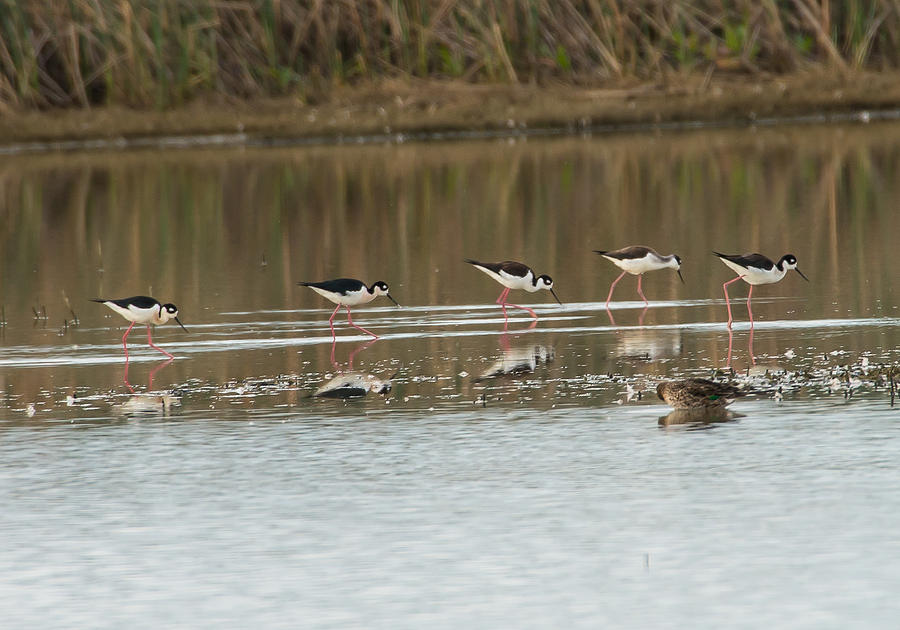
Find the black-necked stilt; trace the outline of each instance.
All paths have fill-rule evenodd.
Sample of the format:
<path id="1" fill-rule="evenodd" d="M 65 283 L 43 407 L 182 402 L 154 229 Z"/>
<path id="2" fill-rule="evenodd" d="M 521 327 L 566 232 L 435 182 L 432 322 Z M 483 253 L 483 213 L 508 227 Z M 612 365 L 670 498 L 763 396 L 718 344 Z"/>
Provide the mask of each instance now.
<path id="1" fill-rule="evenodd" d="M 503 310 L 505 318 L 507 318 L 506 305 L 528 311 L 533 318 L 537 319 L 537 315 L 532 309 L 505 302 L 510 289 L 518 289 L 533 292 L 543 289 L 549 290 L 558 303 L 563 305 L 553 289 L 553 280 L 547 275 L 536 275 L 531 268 L 521 263 L 513 261 L 505 261 L 497 263 L 491 263 L 481 262 L 470 259 L 463 260 L 486 274 L 505 287 L 496 301 Z"/>
<path id="2" fill-rule="evenodd" d="M 723 407 L 731 403 L 734 399 L 746 395 L 743 391 L 733 385 L 697 378 L 682 379 L 684 380 L 663 382 L 658 385 L 657 392 L 658 398 L 676 409 L 687 409 Z"/>
<path id="3" fill-rule="evenodd" d="M 298 285 L 311 288 L 316 292 L 337 305 L 329 320 L 333 338 L 335 338 L 333 319 L 342 306 L 346 308 L 349 324 L 377 339 L 377 335 L 353 323 L 349 307 L 368 303 L 380 296 L 386 296 L 399 307 L 400 306 L 389 293 L 389 286 L 383 281 L 376 281 L 371 287 L 367 287 L 364 283 L 355 279 L 341 278 L 319 282 L 299 282 Z"/>
<path id="4" fill-rule="evenodd" d="M 738 277 L 724 283 L 723 287 L 728 311 L 728 327 L 731 327 L 733 320 L 727 288 L 728 285 L 742 279 L 750 285 L 747 301 L 748 311 L 752 329 L 753 323 L 751 301 L 753 286 L 767 284 L 776 283 L 783 279 L 788 271 L 792 269 L 796 270 L 805 281 L 810 280 L 798 269 L 796 256 L 786 253 L 777 263 L 758 253 L 739 255 L 728 255 L 717 252 L 713 252 L 722 262 L 737 273 Z"/>
<path id="5" fill-rule="evenodd" d="M 651 248 L 643 246 L 631 246 L 612 251 L 593 250 L 608 260 L 624 271 L 612 282 L 606 302 L 607 310 L 615 287 L 625 274 L 629 273 L 638 277 L 637 291 L 647 305 L 649 304 L 641 289 L 641 282 L 642 276 L 645 272 L 661 269 L 671 268 L 676 270 L 680 279 L 684 282 L 683 277 L 680 272 L 681 260 L 677 254 L 661 255 Z"/>
<path id="6" fill-rule="evenodd" d="M 127 298 L 114 300 L 100 299 L 92 299 L 91 301 L 102 303 L 132 323 L 128 328 L 122 338 L 123 346 L 127 363 L 128 357 L 126 340 L 135 323 L 147 325 L 148 344 L 169 357 L 174 358 L 171 354 L 152 343 L 150 324 L 163 325 L 173 318 L 187 333 L 187 330 L 177 317 L 178 313 L 177 307 L 172 303 L 162 304 L 154 298 L 143 296 L 135 296 Z"/>

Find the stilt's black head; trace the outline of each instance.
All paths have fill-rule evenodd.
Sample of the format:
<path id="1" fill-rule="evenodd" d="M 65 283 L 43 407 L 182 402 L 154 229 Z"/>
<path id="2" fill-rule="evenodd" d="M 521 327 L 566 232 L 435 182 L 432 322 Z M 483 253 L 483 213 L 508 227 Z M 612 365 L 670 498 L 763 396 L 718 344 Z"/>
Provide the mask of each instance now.
<path id="1" fill-rule="evenodd" d="M 779 261 L 777 266 L 781 269 L 789 270 L 792 269 L 796 270 L 801 276 L 804 280 L 809 281 L 809 280 L 799 269 L 797 265 L 797 261 L 796 257 L 792 254 L 785 254 Z"/>
<path id="2" fill-rule="evenodd" d="M 538 288 L 542 289 L 546 289 L 550 291 L 553 296 L 560 305 L 562 304 L 555 292 L 553 287 L 554 283 L 551 277 L 547 275 L 540 275 L 535 279 L 534 283 Z"/>
<path id="3" fill-rule="evenodd" d="M 165 321 L 168 321 L 168 319 L 174 319 L 185 332 L 187 332 L 187 330 L 178 318 L 178 309 L 175 305 L 171 303 L 166 304 L 162 305 L 160 315 L 164 313 L 166 314 Z"/>
<path id="4" fill-rule="evenodd" d="M 370 290 L 375 296 L 380 296 L 382 295 L 388 297 L 395 305 L 400 306 L 397 302 L 389 293 L 389 288 L 387 284 L 383 281 L 376 281 L 372 286 Z"/>
<path id="5" fill-rule="evenodd" d="M 682 263 L 682 259 L 676 254 L 671 254 L 676 264 L 675 269 L 680 279 L 684 284 L 684 280 L 680 270 Z"/>

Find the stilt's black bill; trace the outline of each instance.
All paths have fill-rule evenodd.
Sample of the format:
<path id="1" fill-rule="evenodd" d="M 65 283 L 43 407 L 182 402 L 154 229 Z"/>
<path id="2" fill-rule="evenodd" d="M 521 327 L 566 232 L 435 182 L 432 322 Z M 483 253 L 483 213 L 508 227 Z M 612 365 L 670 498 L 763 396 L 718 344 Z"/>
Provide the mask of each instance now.
<path id="1" fill-rule="evenodd" d="M 795 269 L 802 278 L 808 282 L 809 282 L 809 279 L 798 269 L 800 268 L 795 267 Z"/>
<path id="2" fill-rule="evenodd" d="M 685 283 L 682 275 L 680 269 L 676 270 L 678 275 L 682 282 L 683 283 Z"/>
<path id="3" fill-rule="evenodd" d="M 175 320 L 181 327 L 185 332 L 189 332 L 187 330 L 177 317 L 174 317 Z"/>
<path id="4" fill-rule="evenodd" d="M 399 303 L 389 294 L 385 294 L 393 303 L 399 307 L 400 307 Z"/>
<path id="5" fill-rule="evenodd" d="M 562 303 L 558 297 L 553 289 L 551 287 L 550 291 L 551 293 L 559 304 L 562 305 Z"/>

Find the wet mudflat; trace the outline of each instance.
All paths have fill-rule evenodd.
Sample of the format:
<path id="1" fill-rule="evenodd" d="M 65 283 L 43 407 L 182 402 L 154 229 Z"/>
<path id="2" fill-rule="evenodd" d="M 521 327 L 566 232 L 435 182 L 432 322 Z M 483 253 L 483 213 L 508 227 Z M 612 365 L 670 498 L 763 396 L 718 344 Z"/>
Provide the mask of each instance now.
<path id="1" fill-rule="evenodd" d="M 403 627 L 654 626 L 775 624 L 819 628 L 863 619 L 868 627 L 890 627 L 896 617 L 897 551 L 898 412 L 890 403 L 890 368 L 900 362 L 897 281 L 888 264 L 900 230 L 897 208 L 900 126 L 883 125 L 378 147 L 113 153 L 11 158 L 2 163 L 0 383 L 0 593 L 16 627 L 247 627 Z M 737 324 L 729 336 L 721 284 L 733 276 L 709 252 L 795 253 L 810 284 L 795 275 L 754 291 L 752 338 L 740 283 L 730 287 Z M 660 378 L 727 376 L 755 391 L 713 422 L 672 415 L 653 393 Z M 354 310 L 354 321 L 381 336 L 373 342 L 337 317 L 338 343 L 331 342 L 326 301 L 294 283 L 344 275 L 388 282 L 402 309 L 382 301 Z M 554 278 L 563 308 L 545 293 L 509 297 L 536 308 L 539 321 L 514 311 L 507 325 L 493 301 L 502 289 L 461 259 L 520 259 Z M 188 334 L 171 324 L 154 330 L 153 341 L 177 356 L 173 362 L 146 346 L 145 330 L 132 331 L 127 374 L 122 355 L 123 320 L 87 298 L 144 294 L 177 303 Z M 630 276 L 620 281 L 609 313 L 602 305 L 617 270 L 590 251 L 638 243 L 681 255 L 686 285 L 670 270 L 646 275 L 642 288 L 652 303 L 645 311 Z M 391 385 L 355 398 L 313 396 L 335 378 L 358 374 Z"/>

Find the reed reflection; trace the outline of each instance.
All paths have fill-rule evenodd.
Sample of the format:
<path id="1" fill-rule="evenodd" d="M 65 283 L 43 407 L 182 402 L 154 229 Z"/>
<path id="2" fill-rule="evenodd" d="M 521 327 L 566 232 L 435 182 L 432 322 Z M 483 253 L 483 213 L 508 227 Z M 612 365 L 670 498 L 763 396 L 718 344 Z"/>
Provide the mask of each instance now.
<path id="1" fill-rule="evenodd" d="M 900 229 L 900 141 L 900 125 L 885 124 L 610 136 L 590 139 L 568 138 L 513 143 L 473 142 L 387 146 L 168 151 L 22 156 L 0 161 L 0 312 L 5 312 L 4 346 L 47 346 L 61 341 L 31 326 L 31 305 L 44 305 L 52 322 L 69 316 L 62 291 L 74 301 L 128 288 L 136 294 L 166 295 L 204 326 L 221 322 L 220 313 L 317 308 L 322 297 L 296 289 L 296 278 L 332 278 L 342 274 L 388 278 L 407 304 L 428 305 L 486 304 L 498 298 L 493 284 L 474 281 L 472 270 L 458 262 L 466 253 L 499 251 L 547 271 L 570 288 L 564 296 L 573 301 L 603 301 L 611 281 L 592 252 L 599 242 L 666 244 L 684 257 L 687 285 L 660 279 L 650 295 L 665 300 L 710 300 L 696 308 L 654 309 L 654 316 L 670 324 L 720 321 L 726 268 L 713 269 L 711 251 L 794 251 L 815 283 L 782 282 L 766 289 L 771 296 L 803 296 L 788 314 L 780 303 L 756 303 L 754 319 L 895 316 L 885 298 L 900 291 L 900 282 L 889 264 Z M 255 374 L 242 352 L 223 352 L 204 366 L 204 377 L 219 382 Z M 897 344 L 868 328 L 840 343 L 849 353 Z M 47 385 L 46 374 L 29 368 L 2 377 L 30 396 Z M 609 352 L 596 352 L 580 367 L 560 366 L 569 375 L 610 369 Z M 64 340 L 74 346 L 100 342 L 87 321 Z M 722 339 L 708 334 L 692 352 L 721 356 Z M 61 387 L 84 383 L 74 367 L 53 372 Z M 766 354 L 783 352 L 787 334 L 766 339 Z M 278 373 L 294 370 L 298 354 L 286 353 Z M 811 344 L 828 346 L 828 335 L 818 335 Z"/>

